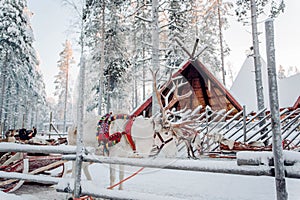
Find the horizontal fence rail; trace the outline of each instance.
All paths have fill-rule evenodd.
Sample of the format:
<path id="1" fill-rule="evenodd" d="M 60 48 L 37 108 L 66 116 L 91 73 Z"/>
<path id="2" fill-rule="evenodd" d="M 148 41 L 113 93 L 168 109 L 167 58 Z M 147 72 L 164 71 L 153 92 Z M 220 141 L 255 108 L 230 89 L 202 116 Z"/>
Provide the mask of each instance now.
<path id="1" fill-rule="evenodd" d="M 135 166 L 139 167 L 156 168 L 178 170 L 183 170 L 201 172 L 221 173 L 230 174 L 244 175 L 261 176 L 274 176 L 274 168 L 271 166 L 238 166 L 236 161 L 227 161 L 225 162 L 221 160 L 211 160 L 207 159 L 197 160 L 170 159 L 159 159 L 133 158 L 109 158 L 101 156 L 95 156 L 87 155 L 83 157 L 83 161 L 88 162 L 102 163 L 109 164 L 115 164 Z M 294 173 L 294 166 L 286 166 L 286 177 L 293 178 L 300 178 L 300 173 Z M 74 155 L 67 155 L 62 157 L 63 160 L 75 160 L 76 156 Z"/>
<path id="2" fill-rule="evenodd" d="M 183 198 L 179 198 L 168 196 L 163 196 L 155 194 L 131 191 L 117 190 L 111 190 L 97 187 L 97 185 L 91 181 L 82 181 L 81 184 L 81 194 L 99 198 L 118 200 L 180 200 Z M 56 187 L 57 192 L 73 193 L 74 187 L 74 180 L 72 179 L 67 180 L 69 181 L 60 181 Z"/>
<path id="3" fill-rule="evenodd" d="M 20 144 L 14 143 L 2 142 L 0 146 L 0 152 L 16 152 L 35 153 L 42 153 L 49 154 L 47 153 L 60 154 L 76 154 L 76 146 L 66 145 L 50 146 L 52 145 L 38 145 Z M 86 153 L 94 151 L 93 150 L 93 148 L 89 147 L 86 149 Z"/>
<path id="4" fill-rule="evenodd" d="M 53 177 L 45 175 L 36 175 L 26 174 L 14 172 L 8 172 L 0 171 L 0 176 L 1 178 L 12 179 L 25 180 L 38 183 L 49 184 L 58 184 L 58 183 L 61 178 Z"/>
<path id="5" fill-rule="evenodd" d="M 89 151 L 87 151 L 88 155 L 83 155 L 83 162 L 89 162 L 111 164 L 117 164 L 141 167 L 156 168 L 178 170 L 184 170 L 198 172 L 205 172 L 242 175 L 265 176 L 270 176 L 274 177 L 274 167 L 265 165 L 255 166 L 240 166 L 233 160 L 228 160 L 225 162 L 221 160 L 212 160 L 208 159 L 194 160 L 172 159 L 152 158 L 115 158 L 92 155 Z M 95 183 L 88 181 L 82 181 L 81 186 L 81 195 L 88 195 L 102 198 L 123 199 L 130 199 L 141 200 L 146 198 L 151 199 L 164 199 L 177 200 L 173 197 L 168 197 L 151 194 L 147 194 L 138 192 L 114 191 L 102 188 L 98 188 Z M 49 153 L 70 154 L 68 155 L 62 155 L 62 161 L 70 161 L 76 159 L 76 147 L 63 145 L 59 146 L 47 146 L 27 145 L 21 144 L 1 143 L 0 148 L 0 152 L 19 152 L 42 153 Z M 74 179 L 58 178 L 41 175 L 35 175 L 10 172 L 0 172 L 0 178 L 26 180 L 36 182 L 51 184 L 56 184 L 56 188 L 58 192 L 73 193 L 74 187 Z M 291 178 L 300 178 L 300 171 L 294 169 L 299 169 L 299 162 L 295 166 L 285 166 L 286 177 Z"/>

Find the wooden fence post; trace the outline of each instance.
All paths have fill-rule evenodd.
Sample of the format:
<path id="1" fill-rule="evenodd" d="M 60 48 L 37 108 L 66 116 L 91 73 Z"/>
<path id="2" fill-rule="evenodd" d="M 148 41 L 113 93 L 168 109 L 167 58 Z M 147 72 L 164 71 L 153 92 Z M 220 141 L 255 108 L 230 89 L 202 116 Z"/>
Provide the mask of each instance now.
<path id="1" fill-rule="evenodd" d="M 247 132 L 246 127 L 246 117 L 247 119 L 246 112 L 246 107 L 244 104 L 243 109 L 243 130 L 244 142 L 248 141 L 247 140 L 246 133 Z"/>
<path id="2" fill-rule="evenodd" d="M 274 40 L 274 35 L 273 18 L 265 22 L 266 39 L 267 61 L 268 76 L 269 84 L 269 89 L 270 107 L 272 123 L 272 131 L 273 133 L 272 142 L 274 158 L 275 174 L 275 178 L 277 197 L 278 200 L 287 200 L 288 196 L 286 188 L 286 184 L 284 170 L 284 166 L 283 151 L 281 133 L 279 109 L 278 94 L 276 75 L 275 51 Z"/>

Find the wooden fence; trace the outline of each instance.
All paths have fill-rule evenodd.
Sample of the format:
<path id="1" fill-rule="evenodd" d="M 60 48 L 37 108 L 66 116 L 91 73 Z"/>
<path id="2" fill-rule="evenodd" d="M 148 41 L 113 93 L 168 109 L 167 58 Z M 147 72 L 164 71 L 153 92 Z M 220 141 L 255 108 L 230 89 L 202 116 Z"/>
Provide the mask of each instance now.
<path id="1" fill-rule="evenodd" d="M 274 176 L 274 167 L 270 166 L 238 166 L 235 160 L 227 161 L 225 166 L 223 161 L 205 159 L 199 160 L 166 159 L 150 158 L 139 159 L 137 158 L 112 158 L 97 156 L 90 154 L 88 148 L 82 158 L 84 162 L 89 162 L 113 164 L 118 164 L 143 167 L 164 169 L 185 170 L 199 172 L 223 173 L 232 174 L 250 175 L 261 176 Z M 62 157 L 63 160 L 75 160 L 76 146 L 67 146 L 63 145 L 59 146 L 41 146 L 17 144 L 5 143 L 1 143 L 0 148 L 0 152 L 7 152 L 11 151 L 18 152 L 43 153 L 57 153 L 64 154 Z M 26 180 L 57 185 L 57 191 L 72 193 L 74 186 L 74 179 L 58 178 L 40 175 L 34 175 L 10 172 L 0 172 L 0 178 L 13 179 Z M 115 191 L 103 189 L 91 190 L 88 189 L 96 186 L 89 181 L 81 181 L 81 188 L 82 186 L 81 195 L 89 195 L 102 198 L 125 199 L 145 199 L 145 193 L 119 191 Z M 300 178 L 300 174 L 295 173 L 292 166 L 286 166 L 285 168 L 287 177 L 294 178 Z M 161 196 L 153 194 L 146 194 L 147 198 L 153 199 L 162 198 Z M 177 198 L 163 197 L 165 199 L 175 199 Z"/>
<path id="2" fill-rule="evenodd" d="M 221 135 L 225 138 L 237 142 L 250 143 L 256 141 L 260 141 L 266 144 L 272 144 L 272 138 L 271 115 L 266 108 L 262 110 L 255 113 L 253 111 L 246 114 L 245 111 L 241 111 L 234 115 L 235 116 L 230 116 L 232 109 L 227 112 L 223 111 L 214 111 L 209 114 L 204 112 L 201 119 L 200 117 L 199 130 L 199 136 L 203 142 L 202 153 L 215 153 L 219 152 L 219 143 L 214 143 L 213 141 L 206 138 L 207 135 L 212 135 L 217 134 Z M 285 109 L 280 112 L 281 126 L 281 131 L 283 142 L 283 149 L 291 149 L 299 147 L 300 143 L 300 108 L 292 111 Z M 181 152 L 186 149 L 184 143 L 179 143 L 178 146 L 179 151 Z M 263 113 L 266 115 L 262 118 L 258 117 Z M 261 125 L 262 121 L 265 123 Z"/>

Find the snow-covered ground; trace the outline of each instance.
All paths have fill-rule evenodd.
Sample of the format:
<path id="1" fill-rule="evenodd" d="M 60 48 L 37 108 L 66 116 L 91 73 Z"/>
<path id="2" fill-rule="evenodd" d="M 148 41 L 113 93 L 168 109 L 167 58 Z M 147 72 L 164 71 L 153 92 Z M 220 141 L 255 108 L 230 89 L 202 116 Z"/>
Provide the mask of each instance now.
<path id="1" fill-rule="evenodd" d="M 154 194 L 188 200 L 241 200 L 271 200 L 276 199 L 275 180 L 273 177 L 259 176 L 254 176 L 234 175 L 198 172 L 147 168 L 134 177 L 125 182 L 124 187 L 124 191 L 130 191 L 144 193 L 146 197 Z M 54 187 L 31 185 L 24 185 L 23 187 L 12 194 L 0 193 L 0 200 L 60 200 L 67 199 L 68 195 L 64 193 L 60 193 L 56 192 Z M 109 186 L 109 169 L 107 164 L 92 164 L 89 168 L 93 176 L 93 181 L 96 187 L 103 189 Z M 300 200 L 300 179 L 292 179 L 286 178 L 289 200 Z M 139 167 L 133 167 L 125 166 L 126 172 L 125 176 L 129 176 L 139 169 Z"/>

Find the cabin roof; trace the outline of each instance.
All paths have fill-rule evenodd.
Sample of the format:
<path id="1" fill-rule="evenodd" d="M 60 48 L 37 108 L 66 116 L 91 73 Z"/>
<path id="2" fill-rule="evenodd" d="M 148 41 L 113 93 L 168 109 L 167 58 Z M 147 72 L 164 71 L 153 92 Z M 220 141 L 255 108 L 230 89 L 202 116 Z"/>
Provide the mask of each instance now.
<path id="1" fill-rule="evenodd" d="M 191 89 L 193 92 L 189 99 L 184 100 L 175 106 L 180 108 L 187 107 L 192 109 L 200 105 L 202 105 L 204 109 L 206 106 L 210 106 L 214 110 L 219 110 L 224 109 L 228 111 L 234 108 L 235 110 L 233 114 L 242 110 L 242 106 L 238 102 L 223 85 L 199 60 L 193 61 L 189 60 L 181 64 L 180 69 L 173 74 L 173 78 L 180 76 L 188 81 L 189 85 L 185 88 L 183 88 L 183 93 Z M 149 98 L 131 113 L 135 116 L 143 115 L 151 116 L 152 101 L 152 97 Z"/>

